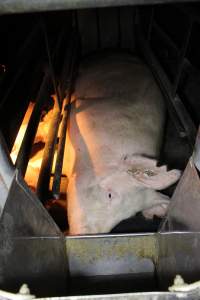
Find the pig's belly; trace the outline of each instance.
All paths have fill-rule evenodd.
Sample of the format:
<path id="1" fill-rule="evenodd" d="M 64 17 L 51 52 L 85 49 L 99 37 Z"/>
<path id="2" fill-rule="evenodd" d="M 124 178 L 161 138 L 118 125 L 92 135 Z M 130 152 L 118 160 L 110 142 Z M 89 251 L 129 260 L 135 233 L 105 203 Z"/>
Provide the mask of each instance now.
<path id="1" fill-rule="evenodd" d="M 81 70 L 80 75 L 76 84 L 75 95 L 72 105 L 65 157 L 64 171 L 69 178 L 74 174 L 84 177 L 84 182 L 88 174 L 95 173 L 96 176 L 110 167 L 117 167 L 121 160 L 126 159 L 127 156 L 136 154 L 143 155 L 150 157 L 157 157 L 160 149 L 163 129 L 164 115 L 164 107 L 162 95 L 155 82 L 149 70 L 140 60 L 127 56 L 112 56 L 93 63 L 89 63 L 84 65 Z"/>

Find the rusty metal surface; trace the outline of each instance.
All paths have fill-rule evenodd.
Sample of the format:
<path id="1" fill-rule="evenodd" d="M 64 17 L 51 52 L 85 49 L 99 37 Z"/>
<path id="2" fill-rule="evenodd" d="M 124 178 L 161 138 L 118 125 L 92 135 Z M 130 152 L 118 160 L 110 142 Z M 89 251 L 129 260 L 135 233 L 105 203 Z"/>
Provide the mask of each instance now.
<path id="1" fill-rule="evenodd" d="M 70 237 L 66 237 L 66 251 L 68 259 L 71 284 L 77 284 L 72 293 L 79 292 L 81 283 L 90 287 L 85 291 L 82 287 L 82 292 L 91 294 L 92 287 L 95 295 L 98 291 L 99 283 L 96 278 L 101 277 L 104 281 L 104 290 L 109 290 L 110 275 L 116 286 L 115 290 L 118 291 L 118 283 L 120 286 L 120 281 L 116 280 L 121 277 L 121 284 L 124 284 L 123 280 L 128 279 L 127 275 L 131 276 L 130 292 L 138 291 L 142 282 L 143 291 L 161 290 L 166 291 L 173 282 L 174 278 L 177 274 L 181 274 L 187 283 L 199 280 L 200 276 L 199 250 L 200 246 L 200 233 L 188 232 L 167 232 L 167 233 L 118 235 L 104 235 L 92 236 Z M 95 288 L 91 285 L 96 284 Z M 150 286 L 147 285 L 150 281 Z"/>
<path id="2" fill-rule="evenodd" d="M 84 237 L 66 237 L 66 248 L 69 264 L 69 269 L 71 276 L 89 276 L 110 275 L 138 273 L 149 273 L 153 276 L 158 254 L 156 244 L 156 236 L 153 234 L 148 234 L 144 235 L 140 234 L 131 234 L 127 235 L 111 235 Z"/>

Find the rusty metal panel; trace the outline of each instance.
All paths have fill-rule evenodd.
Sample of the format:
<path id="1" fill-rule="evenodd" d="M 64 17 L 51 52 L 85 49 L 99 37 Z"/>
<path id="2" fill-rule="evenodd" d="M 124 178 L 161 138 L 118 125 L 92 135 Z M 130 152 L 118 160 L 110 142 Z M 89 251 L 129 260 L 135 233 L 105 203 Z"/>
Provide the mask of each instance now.
<path id="1" fill-rule="evenodd" d="M 112 235 L 73 237 L 66 237 L 66 248 L 69 264 L 69 270 L 72 277 L 80 274 L 84 276 L 112 275 L 117 274 L 126 274 L 143 272 L 154 273 L 154 265 L 158 256 L 156 244 L 156 238 L 155 234 L 130 234 L 126 235 Z"/>

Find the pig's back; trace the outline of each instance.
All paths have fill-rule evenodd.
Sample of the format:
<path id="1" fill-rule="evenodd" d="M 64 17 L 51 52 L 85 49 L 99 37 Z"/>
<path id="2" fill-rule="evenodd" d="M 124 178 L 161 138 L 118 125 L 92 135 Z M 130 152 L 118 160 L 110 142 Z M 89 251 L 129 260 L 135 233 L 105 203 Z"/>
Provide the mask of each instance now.
<path id="1" fill-rule="evenodd" d="M 161 145 L 162 131 L 164 119 L 164 105 L 162 96 L 149 69 L 138 59 L 128 55 L 109 55 L 85 63 L 81 66 L 75 90 L 75 96 L 72 105 L 66 151 L 65 156 L 66 160 L 65 167 L 67 175 L 70 177 L 73 172 L 84 172 L 84 170 L 91 168 L 97 173 L 108 166 L 113 166 L 118 164 L 121 159 L 125 159 L 127 155 L 140 154 L 152 157 L 157 157 Z"/>

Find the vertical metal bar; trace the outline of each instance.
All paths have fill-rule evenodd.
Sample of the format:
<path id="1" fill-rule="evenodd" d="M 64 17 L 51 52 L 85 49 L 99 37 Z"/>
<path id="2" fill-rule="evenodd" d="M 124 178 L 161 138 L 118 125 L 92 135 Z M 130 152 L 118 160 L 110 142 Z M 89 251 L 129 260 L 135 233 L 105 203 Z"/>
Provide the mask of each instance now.
<path id="1" fill-rule="evenodd" d="M 63 108 L 63 114 L 61 126 L 59 141 L 57 154 L 57 158 L 55 168 L 53 184 L 52 191 L 53 196 L 55 199 L 59 199 L 60 193 L 60 185 L 62 173 L 63 161 L 64 153 L 66 138 L 67 127 L 69 111 L 69 108 L 71 100 L 71 95 L 70 95 L 64 99 Z"/>
<path id="2" fill-rule="evenodd" d="M 150 20 L 148 30 L 148 36 L 147 39 L 149 43 L 151 39 L 151 37 L 152 31 L 154 19 L 154 16 L 155 12 L 153 7 L 152 6 Z"/>
<path id="3" fill-rule="evenodd" d="M 184 58 L 185 58 L 188 47 L 191 34 L 192 30 L 193 22 L 190 18 L 188 29 L 185 35 L 184 42 L 181 50 L 180 53 L 178 65 L 177 75 L 176 76 L 175 81 L 173 85 L 173 88 L 172 93 L 174 97 L 175 97 L 178 87 L 180 79 L 184 64 Z"/>
<path id="4" fill-rule="evenodd" d="M 0 130 L 0 218 L 9 193 L 10 186 L 11 186 L 14 175 L 14 169 L 7 147 L 6 143 L 2 134 Z"/>
<path id="5" fill-rule="evenodd" d="M 11 184 L 12 179 L 14 175 L 14 167 L 10 158 L 9 151 L 8 151 L 6 143 L 2 134 L 0 130 L 0 182 L 2 179 L 8 189 L 9 188 Z M 0 196 L 2 196 L 1 194 Z"/>
<path id="6" fill-rule="evenodd" d="M 137 15 L 137 8 L 133 7 L 132 10 L 132 32 L 133 30 L 132 35 L 132 44 L 133 52 L 135 52 L 136 42 L 135 44 L 136 38 L 135 38 L 136 36 L 136 31 L 135 29 L 136 25 L 135 27 Z"/>
<path id="7" fill-rule="evenodd" d="M 100 49 L 101 49 L 101 43 L 102 45 L 101 41 L 101 37 L 100 24 L 99 12 L 98 7 L 96 10 L 95 8 L 96 16 L 96 20 L 97 34 L 97 48 Z"/>
<path id="8" fill-rule="evenodd" d="M 48 100 L 50 95 L 50 91 L 52 88 L 52 81 L 51 83 L 52 78 L 50 78 L 49 70 L 46 70 L 46 72 L 44 75 L 42 83 L 40 87 L 35 106 L 30 119 L 20 148 L 16 162 L 16 166 L 21 172 L 23 176 L 25 175 L 30 154 L 31 150 L 31 147 L 33 143 L 38 126 L 40 119 L 42 110 L 44 103 Z M 55 59 L 56 53 L 58 49 L 55 49 L 55 50 L 53 54 L 53 59 Z M 51 77 L 55 75 L 51 69 Z M 60 42 L 60 38 L 59 36 L 58 43 L 59 44 Z M 50 58 L 50 64 L 52 64 L 51 57 Z M 46 46 L 48 49 L 48 45 L 47 43 Z M 48 40 L 46 41 L 48 44 Z M 55 85 L 55 80 L 54 83 Z"/>
<path id="9" fill-rule="evenodd" d="M 79 23 L 78 16 L 78 12 L 76 9 L 73 13 L 74 18 L 73 19 L 73 20 L 75 24 L 76 31 L 79 33 Z"/>
<path id="10" fill-rule="evenodd" d="M 49 43 L 47 34 L 46 27 L 43 21 L 41 22 L 42 26 L 45 40 L 46 49 L 48 58 L 49 66 L 50 71 L 53 84 L 54 89 L 56 96 L 56 100 L 55 105 L 59 107 L 60 110 L 61 108 L 61 101 L 59 93 L 57 87 L 56 81 L 55 74 L 54 70 L 51 56 L 49 47 Z M 60 41 L 56 42 L 59 44 Z"/>
<path id="11" fill-rule="evenodd" d="M 25 174 L 31 150 L 31 147 L 33 143 L 37 129 L 40 119 L 43 106 L 45 102 L 48 98 L 50 93 L 50 78 L 48 72 L 44 75 L 43 81 L 40 87 L 35 106 L 30 118 L 20 149 L 17 158 L 15 165 L 21 172 L 23 176 Z"/>
<path id="12" fill-rule="evenodd" d="M 182 137 L 187 137 L 187 138 L 192 150 L 193 148 L 196 135 L 196 129 L 194 124 L 184 105 L 178 96 L 173 97 L 172 92 L 172 85 L 160 64 L 154 55 L 147 41 L 144 37 L 144 35 L 140 25 L 136 28 L 138 29 L 138 41 L 144 56 L 146 59 L 155 77 L 158 82 L 162 92 L 167 101 L 166 100 L 167 107 L 174 123 L 177 128 L 177 130 Z"/>
<path id="13" fill-rule="evenodd" d="M 57 154 L 57 158 L 55 168 L 52 190 L 54 198 L 58 199 L 60 194 L 60 187 L 62 172 L 64 153 L 66 138 L 67 125 L 70 112 L 71 95 L 73 86 L 74 75 L 75 71 L 74 72 L 75 65 L 77 58 L 77 53 L 78 45 L 77 41 L 75 42 L 72 50 L 73 54 L 71 58 L 71 64 L 67 61 L 68 68 L 70 68 L 69 78 L 69 82 L 67 94 L 63 104 L 63 117 L 61 126 L 60 135 Z"/>
<path id="14" fill-rule="evenodd" d="M 17 83 L 17 82 L 27 66 L 28 63 L 32 57 L 32 48 L 34 44 L 38 42 L 39 30 L 39 25 L 37 24 L 33 29 L 24 43 L 18 54 L 16 62 L 20 62 L 20 66 L 15 74 L 13 79 L 10 85 L 9 84 L 9 88 L 6 92 L 2 99 L 1 98 L 0 109 L 1 109 L 7 100 L 11 93 L 12 93 L 13 89 Z M 26 54 L 26 58 L 25 60 L 25 56 Z"/>
<path id="15" fill-rule="evenodd" d="M 49 126 L 48 135 L 48 139 L 45 145 L 43 157 L 38 180 L 37 187 L 37 192 L 38 196 L 42 202 L 45 202 L 48 195 L 50 178 L 54 155 L 57 138 L 57 134 L 60 121 L 60 110 L 56 103 L 55 103 L 53 111 L 53 115 Z"/>
<path id="16" fill-rule="evenodd" d="M 121 48 L 121 12 L 120 14 L 121 10 L 120 6 L 117 10 L 117 14 L 118 18 L 117 17 L 118 21 L 118 47 Z"/>

